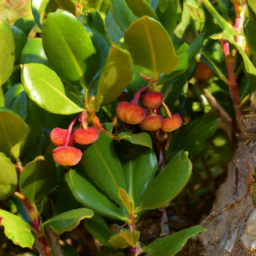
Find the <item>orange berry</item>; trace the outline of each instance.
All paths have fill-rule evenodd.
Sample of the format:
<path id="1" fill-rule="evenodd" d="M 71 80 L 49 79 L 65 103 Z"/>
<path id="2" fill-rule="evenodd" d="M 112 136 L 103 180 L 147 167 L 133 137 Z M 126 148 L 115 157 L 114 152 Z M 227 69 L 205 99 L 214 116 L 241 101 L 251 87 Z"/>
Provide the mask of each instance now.
<path id="1" fill-rule="evenodd" d="M 197 81 L 204 82 L 208 81 L 214 74 L 212 70 L 203 62 L 199 62 L 198 67 L 197 65 L 197 69 L 194 75 L 194 77 Z"/>
<path id="2" fill-rule="evenodd" d="M 149 115 L 151 116 L 147 116 L 140 124 L 140 128 L 143 130 L 148 131 L 156 131 L 160 129 L 162 125 L 162 117 L 158 115 Z"/>
<path id="3" fill-rule="evenodd" d="M 144 106 L 150 109 L 154 109 L 158 108 L 161 104 L 163 100 L 163 95 L 162 93 L 154 92 L 147 92 L 144 96 L 142 100 Z"/>
<path id="4" fill-rule="evenodd" d="M 96 128 L 92 127 L 88 127 L 87 130 L 80 128 L 75 131 L 73 135 L 74 139 L 74 140 L 77 144 L 84 145 L 88 145 L 94 142 L 98 139 L 99 135 L 99 131 Z"/>
<path id="5" fill-rule="evenodd" d="M 163 119 L 162 124 L 162 131 L 166 132 L 170 132 L 175 130 L 179 128 L 182 124 L 182 119 L 180 115 L 178 114 L 174 114 L 173 113 L 172 118 L 166 117 L 168 118 Z"/>
<path id="6" fill-rule="evenodd" d="M 51 131 L 50 136 L 50 138 L 53 144 L 55 144 L 57 146 L 64 146 L 65 144 L 66 139 L 68 131 L 67 129 L 55 128 Z M 74 144 L 74 140 L 72 135 L 69 143 L 70 146 L 73 146 Z"/>
<path id="7" fill-rule="evenodd" d="M 136 104 L 131 103 L 123 101 L 122 101 L 117 104 L 116 111 L 118 118 L 119 118 L 124 122 L 130 124 L 138 124 L 142 122 L 146 117 L 147 114 L 146 113 L 145 109 Z"/>
<path id="8" fill-rule="evenodd" d="M 82 157 L 82 151 L 74 147 L 68 146 L 60 146 L 62 147 L 57 147 L 57 148 L 53 150 L 53 158 L 55 162 L 61 165 L 66 166 L 73 166 L 77 164 L 81 159 Z"/>

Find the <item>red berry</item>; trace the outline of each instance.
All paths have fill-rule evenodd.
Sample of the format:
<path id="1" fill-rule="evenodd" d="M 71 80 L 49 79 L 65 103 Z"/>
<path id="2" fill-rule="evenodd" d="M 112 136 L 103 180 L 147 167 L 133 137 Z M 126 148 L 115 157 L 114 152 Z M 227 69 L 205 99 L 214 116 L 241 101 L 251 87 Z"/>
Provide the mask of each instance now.
<path id="1" fill-rule="evenodd" d="M 148 131 L 156 131 L 160 129 L 162 124 L 162 117 L 158 115 L 149 115 L 151 116 L 147 116 L 140 124 L 140 128 L 143 130 Z"/>
<path id="2" fill-rule="evenodd" d="M 209 80 L 214 74 L 212 70 L 203 62 L 199 62 L 199 65 L 198 63 L 197 69 L 194 75 L 194 78 L 199 81 L 201 82 L 205 82 Z"/>
<path id="3" fill-rule="evenodd" d="M 68 146 L 60 146 L 62 147 L 57 147 L 57 148 L 53 150 L 53 158 L 55 162 L 61 165 L 66 166 L 71 166 L 75 165 L 80 161 L 82 157 L 82 151 L 74 147 Z"/>
<path id="4" fill-rule="evenodd" d="M 123 101 L 122 101 L 120 102 L 119 102 L 116 108 L 116 112 L 118 117 L 119 118 L 124 122 L 130 124 L 138 124 L 142 122 L 146 117 L 147 114 L 146 113 L 145 109 L 136 104 L 131 103 Z"/>
<path id="5" fill-rule="evenodd" d="M 179 128 L 182 124 L 182 119 L 179 114 L 175 114 L 171 116 L 173 117 L 172 118 L 166 117 L 168 118 L 163 119 L 162 124 L 162 131 L 166 132 L 170 132 L 175 130 Z"/>
<path id="6" fill-rule="evenodd" d="M 68 131 L 67 129 L 55 128 L 51 131 L 50 138 L 53 144 L 55 144 L 57 146 L 64 146 L 65 144 L 66 139 Z M 72 135 L 69 143 L 70 146 L 73 146 L 74 144 L 74 140 Z"/>
<path id="7" fill-rule="evenodd" d="M 87 130 L 80 128 L 75 131 L 73 135 L 74 139 L 74 140 L 77 144 L 84 145 L 88 145 L 94 142 L 98 139 L 99 135 L 99 131 L 96 128 L 92 127 L 88 127 Z"/>
<path id="8" fill-rule="evenodd" d="M 162 93 L 154 92 L 147 92 L 144 96 L 142 101 L 144 106 L 150 109 L 154 109 L 158 108 L 161 104 L 163 100 L 163 95 Z"/>

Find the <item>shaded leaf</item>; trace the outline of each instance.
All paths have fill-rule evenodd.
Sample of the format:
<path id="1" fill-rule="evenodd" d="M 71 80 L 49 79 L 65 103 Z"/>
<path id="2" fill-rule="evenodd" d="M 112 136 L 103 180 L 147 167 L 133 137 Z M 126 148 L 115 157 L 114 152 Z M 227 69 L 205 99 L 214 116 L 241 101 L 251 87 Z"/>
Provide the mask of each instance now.
<path id="1" fill-rule="evenodd" d="M 22 247 L 32 247 L 34 242 L 34 238 L 31 232 L 31 226 L 19 217 L 6 211 L 0 209 L 1 225 L 5 227 L 4 232 L 6 236 L 7 237 L 13 241 L 13 243 Z"/>
<path id="2" fill-rule="evenodd" d="M 139 206 L 135 210 L 136 213 L 144 209 L 155 209 L 160 207 L 166 204 L 178 195 L 187 183 L 190 177 L 192 170 L 192 165 L 188 157 L 186 152 L 181 152 L 175 156 L 149 185 L 142 196 Z"/>
<path id="3" fill-rule="evenodd" d="M 119 186 L 126 190 L 126 184 L 121 164 L 118 158 L 117 158 L 111 138 L 104 134 L 105 133 L 100 133 L 99 139 L 91 145 L 84 151 L 83 156 L 81 161 L 87 174 L 99 188 L 103 190 L 113 199 L 119 204 L 122 204 L 118 194 Z"/>
<path id="4" fill-rule="evenodd" d="M 33 21 L 31 18 L 22 17 L 24 18 L 21 18 L 15 21 L 14 26 L 15 26 L 22 30 L 26 35 L 27 36 L 28 36 L 30 32 L 35 25 L 34 19 Z"/>
<path id="5" fill-rule="evenodd" d="M 116 205 L 112 203 L 102 194 L 89 182 L 74 170 L 71 169 L 65 176 L 66 180 L 71 191 L 77 200 L 87 207 L 100 214 L 107 217 L 115 219 L 119 219 L 125 221 L 128 219 L 120 210 Z"/>
<path id="6" fill-rule="evenodd" d="M 31 204 L 32 204 L 39 199 L 52 190 L 57 184 L 57 176 L 55 164 L 52 159 L 48 158 L 45 159 L 43 156 L 38 156 L 31 162 L 26 165 L 21 172 L 20 177 L 19 184 L 21 193 L 28 199 Z"/>
<path id="7" fill-rule="evenodd" d="M 5 108 L 0 108 L 0 150 L 5 154 L 8 156 L 12 155 L 15 159 L 18 159 L 20 155 L 20 152 L 24 144 L 28 134 L 30 132 L 29 128 L 26 123 L 22 120 L 20 116 L 19 116 L 13 112 Z"/>
<path id="8" fill-rule="evenodd" d="M 37 25 L 41 28 L 42 28 L 42 24 L 45 14 L 45 10 L 49 1 L 50 0 L 31 0 L 31 7 L 32 13 L 34 17 L 34 19 Z"/>
<path id="9" fill-rule="evenodd" d="M 124 238 L 126 242 L 127 241 L 128 242 L 130 246 L 135 247 L 137 242 L 138 242 L 140 236 L 140 232 L 136 231 L 131 231 L 126 229 L 122 229 L 120 232 L 120 236 Z"/>
<path id="10" fill-rule="evenodd" d="M 116 234 L 112 236 L 111 237 L 108 241 L 108 243 L 112 246 L 116 248 L 121 248 L 123 249 L 129 246 L 129 244 L 119 233 L 117 234 Z"/>
<path id="11" fill-rule="evenodd" d="M 122 31 L 126 31 L 131 24 L 132 23 L 137 19 L 127 5 L 125 1 L 126 0 L 110 0 L 110 1 L 112 4 L 112 10 L 113 16 L 115 20 L 119 26 L 122 30 Z"/>
<path id="12" fill-rule="evenodd" d="M 84 81 L 84 74 L 86 70 L 86 65 L 85 60 L 95 52 L 95 50 L 90 37 L 83 26 L 77 18 L 71 14 L 65 12 L 63 13 L 50 13 L 44 23 L 42 31 L 42 35 L 43 45 L 48 61 L 59 76 L 68 81 L 76 81 L 80 80 L 81 83 L 84 87 L 86 85 L 86 81 Z"/>
<path id="13" fill-rule="evenodd" d="M 6 155 L 0 152 L 0 178 L 1 176 L 0 183 L 0 200 L 3 200 L 7 198 L 14 193 L 17 187 L 18 183 L 18 177 L 17 172 L 14 166 L 10 160 L 10 159 L 5 156 Z"/>
<path id="14" fill-rule="evenodd" d="M 164 256 L 169 255 L 167 256 L 172 256 L 179 252 L 186 243 L 189 238 L 197 234 L 206 230 L 204 227 L 199 226 L 195 226 L 175 233 L 162 238 L 158 238 L 143 250 L 145 252 L 150 252 L 146 255 L 149 256 Z"/>
<path id="15" fill-rule="evenodd" d="M 90 218 L 93 216 L 93 212 L 89 209 L 84 208 L 80 208 L 80 209 L 73 210 L 66 212 L 63 213 L 54 217 L 43 223 L 44 226 L 49 225 L 55 233 L 59 235 L 67 231 L 70 231 L 77 227 L 77 226 L 80 222 L 82 220 L 86 218 Z"/>
<path id="16" fill-rule="evenodd" d="M 12 31 L 15 45 L 15 64 L 19 64 L 20 62 L 21 53 L 23 48 L 27 42 L 27 37 L 25 33 L 22 30 L 15 26 L 13 26 L 11 27 Z"/>
<path id="17" fill-rule="evenodd" d="M 168 34 L 159 22 L 151 18 L 145 16 L 134 22 L 125 33 L 125 37 L 124 37 L 127 48 L 130 52 L 134 62 L 134 64 L 143 66 L 153 72 L 153 74 L 160 74 L 158 73 L 170 74 L 174 70 L 178 63 L 178 59 L 175 53 L 173 45 L 171 40 Z"/>
<path id="18" fill-rule="evenodd" d="M 14 40 L 11 28 L 8 22 L 6 21 L 1 21 L 0 24 L 0 57 L 1 55 L 0 62 L 0 85 L 4 84 L 10 76 L 11 76 L 14 64 L 15 58 L 15 47 Z"/>
<path id="19" fill-rule="evenodd" d="M 75 11 L 76 9 L 75 5 L 75 1 L 69 0 L 54 0 L 61 9 L 66 10 L 74 15 L 75 15 Z"/>
<path id="20" fill-rule="evenodd" d="M 96 98 L 96 107 L 99 111 L 100 104 L 107 104 L 116 99 L 123 91 L 129 84 L 132 78 L 132 70 L 130 54 L 126 51 L 119 48 L 113 45 L 112 49 L 109 54 L 107 58 L 104 66 L 101 71 Z"/>
<path id="21" fill-rule="evenodd" d="M 23 77 L 25 90 L 29 97 L 37 104 L 42 108 L 52 113 L 67 115 L 78 113 L 84 110 L 78 106 L 66 97 L 64 87 L 60 79 L 56 74 L 56 73 L 44 65 L 40 64 L 32 63 L 30 64 L 25 64 L 23 70 Z"/>
<path id="22" fill-rule="evenodd" d="M 94 214 L 94 216 L 90 219 L 86 219 L 85 221 L 85 225 L 89 232 L 101 243 L 106 246 L 110 246 L 110 244 L 108 243 L 108 239 L 109 241 L 111 235 L 113 235 L 113 232 L 109 229 L 108 225 L 104 219 L 99 215 L 98 214 Z"/>
<path id="23" fill-rule="evenodd" d="M 202 118 L 195 120 L 183 127 L 177 132 L 174 135 L 169 148 L 167 152 L 167 159 L 171 159 L 175 154 L 181 150 L 185 150 L 188 151 L 191 158 L 195 157 L 203 150 L 206 145 L 206 141 L 213 135 L 217 128 L 220 122 L 220 118 L 216 116 L 207 116 Z"/>

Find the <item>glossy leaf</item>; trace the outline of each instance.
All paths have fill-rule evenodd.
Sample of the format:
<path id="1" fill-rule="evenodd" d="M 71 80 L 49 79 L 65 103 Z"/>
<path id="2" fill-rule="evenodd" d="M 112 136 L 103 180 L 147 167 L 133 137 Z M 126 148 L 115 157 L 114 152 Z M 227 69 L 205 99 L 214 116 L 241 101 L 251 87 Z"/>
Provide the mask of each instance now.
<path id="1" fill-rule="evenodd" d="M 134 64 L 143 66 L 153 72 L 153 74 L 160 74 L 158 73 L 170 74 L 174 70 L 178 63 L 178 59 L 175 52 L 172 42 L 168 34 L 159 22 L 151 18 L 145 16 L 134 22 L 125 33 L 125 37 L 124 37 L 127 48 L 130 52 L 134 62 Z"/>
<path id="2" fill-rule="evenodd" d="M 34 238 L 31 232 L 31 226 L 27 223 L 20 217 L 3 210 L 0 209 L 1 225 L 4 226 L 4 232 L 6 236 L 7 237 L 12 240 L 13 243 L 20 246 L 24 248 L 27 247 L 32 247 L 34 242 Z"/>
<path id="3" fill-rule="evenodd" d="M 0 85 L 4 84 L 10 76 L 11 76 L 14 64 L 15 58 L 15 46 L 11 28 L 8 22 L 6 21 L 1 21 L 0 24 L 0 57 L 1 55 L 0 62 Z"/>
<path id="4" fill-rule="evenodd" d="M 91 218 L 93 215 L 93 211 L 89 209 L 83 208 L 79 208 L 81 209 L 72 210 L 61 214 L 54 217 L 50 219 L 44 223 L 42 224 L 45 226 L 49 225 L 55 233 L 59 235 L 67 231 L 70 231 L 77 227 L 81 220 L 85 219 L 86 218 Z"/>
<path id="5" fill-rule="evenodd" d="M 30 63 L 32 64 L 25 64 L 23 70 L 23 77 L 25 90 L 29 97 L 37 104 L 42 108 L 52 113 L 67 115 L 84 111 L 70 100 L 66 96 L 64 87 L 60 79 L 56 74 L 56 73 L 44 65 L 40 64 Z"/>
<path id="6" fill-rule="evenodd" d="M 22 53 L 21 54 L 21 64 L 34 63 L 38 63 L 43 64 L 49 67 L 50 66 L 46 57 L 43 47 L 41 38 L 34 38 L 30 40 L 29 40 L 23 49 Z"/>
<path id="7" fill-rule="evenodd" d="M 119 192 L 119 198 L 121 199 L 122 203 L 127 211 L 129 213 L 127 214 L 132 214 L 134 209 L 134 203 L 132 198 L 127 193 L 124 189 L 120 188 L 119 189 L 118 194 Z"/>
<path id="8" fill-rule="evenodd" d="M 119 160 L 116 155 L 113 144 L 112 139 L 103 133 L 100 133 L 99 139 L 91 145 L 84 151 L 83 156 L 81 161 L 87 174 L 95 183 L 99 188 L 103 190 L 113 199 L 119 204 L 122 204 L 118 194 L 119 186 L 126 190 L 126 184 L 121 164 Z"/>
<path id="9" fill-rule="evenodd" d="M 167 256 L 172 256 L 179 252 L 186 243 L 189 238 L 193 236 L 206 230 L 204 227 L 199 226 L 195 226 L 187 229 L 182 230 L 173 234 L 167 236 L 163 238 L 158 238 L 143 250 L 145 252 L 150 252 L 145 256 L 164 256 L 169 255 Z"/>
<path id="10" fill-rule="evenodd" d="M 146 0 L 135 0 L 137 1 L 129 0 L 125 0 L 126 3 L 135 16 L 139 17 L 139 18 L 143 16 L 148 16 L 157 19 L 157 16 L 153 9 L 151 7 Z"/>
<path id="11" fill-rule="evenodd" d="M 125 221 L 129 218 L 122 214 L 119 208 L 108 200 L 107 197 L 100 193 L 93 185 L 74 170 L 71 169 L 66 175 L 65 177 L 69 187 L 71 191 L 77 200 L 87 207 L 91 209 L 95 212 L 107 217 L 115 219 L 119 219 Z"/>
<path id="12" fill-rule="evenodd" d="M 138 212 L 144 209 L 155 209 L 160 207 L 166 204 L 178 195 L 187 183 L 190 177 L 192 170 L 192 165 L 188 157 L 186 152 L 181 152 L 175 156 L 149 185 L 142 196 L 139 206 L 134 211 Z"/>
<path id="13" fill-rule="evenodd" d="M 127 191 L 129 195 L 133 198 L 135 206 L 138 206 L 141 197 L 143 193 L 153 179 L 155 175 L 157 168 L 157 160 L 154 151 L 140 146 L 136 147 L 132 146 L 125 149 L 125 156 L 122 162 L 123 169 L 127 184 Z"/>
<path id="14" fill-rule="evenodd" d="M 189 156 L 192 158 L 196 157 L 204 148 L 208 139 L 213 135 L 217 128 L 220 122 L 220 118 L 216 116 L 207 116 L 200 119 L 195 120 L 182 128 L 181 130 L 174 135 L 167 153 L 167 158 L 170 159 L 178 152 L 181 150 L 185 150 L 189 152 Z"/>
<path id="15" fill-rule="evenodd" d="M 132 143 L 133 144 L 140 145 L 151 148 L 152 150 L 152 142 L 151 138 L 149 134 L 145 132 L 140 132 L 142 133 L 135 134 L 128 132 L 122 132 L 117 135 L 117 139 L 123 139 L 128 141 Z"/>
<path id="16" fill-rule="evenodd" d="M 17 187 L 18 183 L 18 177 L 16 168 L 14 166 L 10 160 L 10 159 L 5 156 L 6 155 L 0 152 L 0 178 L 1 176 L 0 183 L 0 200 L 3 200 L 7 198 L 14 193 Z"/>
<path id="17" fill-rule="evenodd" d="M 51 65 L 58 75 L 64 79 L 71 82 L 80 80 L 83 86 L 85 86 L 84 75 L 86 69 L 86 65 L 85 60 L 95 52 L 95 50 L 90 37 L 83 26 L 77 18 L 71 14 L 65 12 L 63 13 L 50 13 L 47 18 L 43 25 L 42 34 L 43 46 L 48 60 Z"/>
<path id="18" fill-rule="evenodd" d="M 42 156 L 38 156 L 31 162 L 26 165 L 23 169 L 20 175 L 19 185 L 21 193 L 29 200 L 29 202 L 33 204 L 36 201 L 41 198 L 46 194 L 50 192 L 57 184 L 57 176 L 55 164 L 51 158 L 47 157 L 46 159 Z"/>
<path id="19" fill-rule="evenodd" d="M 21 150 L 24 144 L 28 134 L 30 132 L 29 128 L 25 122 L 18 115 L 11 111 L 5 108 L 1 108 L 0 111 L 0 151 L 1 151 L 7 156 L 12 156 L 16 159 L 18 159 L 20 155 Z"/>
<path id="20" fill-rule="evenodd" d="M 109 103 L 117 98 L 129 84 L 132 78 L 132 70 L 130 54 L 126 51 L 119 48 L 113 45 L 112 49 L 107 57 L 105 65 L 101 71 L 96 98 L 96 103 L 98 111 L 101 104 L 105 104 Z"/>
<path id="21" fill-rule="evenodd" d="M 126 31 L 131 24 L 132 23 L 137 19 L 127 5 L 125 1 L 126 0 L 110 0 L 110 1 L 112 4 L 112 10 L 113 16 L 115 20 L 121 29 L 122 31 Z"/>
<path id="22" fill-rule="evenodd" d="M 15 64 L 19 64 L 20 62 L 21 53 L 23 48 L 27 42 L 27 37 L 25 33 L 22 30 L 15 26 L 13 26 L 11 27 L 15 44 Z"/>
<path id="23" fill-rule="evenodd" d="M 45 14 L 45 10 L 49 1 L 50 0 L 31 0 L 31 7 L 32 13 L 34 17 L 34 19 L 37 25 L 41 28 L 42 28 L 42 25 Z"/>
<path id="24" fill-rule="evenodd" d="M 25 119 L 27 108 L 27 103 L 26 94 L 23 87 L 21 83 L 15 85 L 8 90 L 5 95 L 5 106 L 10 109 L 17 114 L 22 118 Z"/>
<path id="25" fill-rule="evenodd" d="M 108 242 L 108 241 L 113 234 L 113 232 L 109 229 L 108 225 L 104 219 L 99 215 L 98 214 L 94 214 L 94 216 L 90 219 L 85 219 L 85 225 L 88 231 L 101 243 L 106 246 L 110 246 L 110 244 Z"/>
<path id="26" fill-rule="evenodd" d="M 14 26 L 15 26 L 22 30 L 26 35 L 27 36 L 28 36 L 30 32 L 35 25 L 34 19 L 33 21 L 30 17 L 28 18 L 24 17 L 22 18 L 21 18 L 15 21 Z"/>

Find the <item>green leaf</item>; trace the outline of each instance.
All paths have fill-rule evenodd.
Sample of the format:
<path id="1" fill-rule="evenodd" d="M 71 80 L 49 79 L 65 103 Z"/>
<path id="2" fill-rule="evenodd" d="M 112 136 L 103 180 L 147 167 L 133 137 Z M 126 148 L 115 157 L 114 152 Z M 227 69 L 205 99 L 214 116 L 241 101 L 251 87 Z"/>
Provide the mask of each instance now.
<path id="1" fill-rule="evenodd" d="M 125 1 L 126 0 L 110 0 L 110 1 L 112 4 L 112 11 L 111 9 L 114 18 L 118 25 L 121 29 L 122 31 L 126 31 L 131 24 L 137 19 L 127 5 Z"/>
<path id="2" fill-rule="evenodd" d="M 56 73 L 44 65 L 40 64 L 30 63 L 32 64 L 25 64 L 23 70 L 23 77 L 25 90 L 29 97 L 37 104 L 42 108 L 52 113 L 67 115 L 78 113 L 83 111 L 83 109 L 79 107 L 74 103 L 66 97 L 64 87 L 60 79 L 56 74 Z"/>
<path id="3" fill-rule="evenodd" d="M 132 24 L 125 33 L 125 37 L 124 37 L 127 48 L 130 52 L 134 62 L 134 64 L 142 66 L 152 71 L 153 75 L 161 73 L 170 74 L 174 70 L 178 63 L 178 59 L 175 52 L 171 39 L 166 31 L 159 22 L 151 18 L 144 16 L 138 20 L 132 23 Z"/>
<path id="4" fill-rule="evenodd" d="M 121 199 L 122 203 L 127 211 L 129 213 L 127 214 L 132 214 L 134 209 L 134 203 L 132 198 L 127 193 L 124 189 L 120 188 L 119 189 L 118 194 L 119 192 L 119 198 Z"/>
<path id="5" fill-rule="evenodd" d="M 153 18 L 158 19 L 156 14 L 152 8 L 151 7 L 146 0 L 135 0 L 137 1 L 129 0 L 125 0 L 126 3 L 135 16 L 139 17 L 139 18 L 143 16 L 148 16 Z"/>
<path id="6" fill-rule="evenodd" d="M 121 205 L 121 201 L 118 194 L 119 186 L 126 190 L 126 184 L 121 164 L 118 158 L 117 158 L 111 138 L 103 133 L 100 133 L 99 139 L 88 147 L 84 152 L 83 156 L 81 161 L 87 174 L 99 188 L 103 190 L 113 199 L 119 204 Z"/>
<path id="7" fill-rule="evenodd" d="M 32 13 L 34 17 L 34 19 L 37 25 L 42 29 L 42 25 L 45 15 L 45 10 L 49 1 L 50 0 L 31 0 L 31 7 Z"/>
<path id="8" fill-rule="evenodd" d="M 247 0 L 247 2 L 250 8 L 254 13 L 255 15 L 256 13 L 256 2 L 253 0 Z"/>
<path id="9" fill-rule="evenodd" d="M 34 238 L 31 232 L 31 226 L 19 217 L 6 211 L 0 209 L 0 214 L 1 220 L 0 224 L 5 227 L 4 232 L 6 236 L 7 237 L 13 241 L 13 243 L 22 247 L 32 247 L 34 242 Z"/>
<path id="10" fill-rule="evenodd" d="M 75 3 L 75 1 L 69 0 L 54 0 L 61 9 L 66 10 L 74 15 L 75 15 L 76 8 Z"/>
<path id="11" fill-rule="evenodd" d="M 123 169 L 127 184 L 127 191 L 129 195 L 133 198 L 135 206 L 138 206 L 140 200 L 143 193 L 153 179 L 155 175 L 157 168 L 157 160 L 154 151 L 144 147 L 138 146 L 136 147 L 132 146 L 125 149 L 125 156 L 122 162 Z"/>
<path id="12" fill-rule="evenodd" d="M 11 27 L 15 44 L 15 64 L 19 64 L 20 62 L 21 53 L 23 48 L 27 42 L 27 37 L 25 33 L 22 30 L 15 26 L 13 26 Z"/>
<path id="13" fill-rule="evenodd" d="M 21 18 L 15 21 L 14 26 L 15 26 L 22 30 L 26 35 L 27 36 L 28 36 L 30 32 L 35 25 L 34 19 L 33 21 L 31 18 L 32 17 L 27 18 L 23 17 L 25 18 Z"/>
<path id="14" fill-rule="evenodd" d="M 34 38 L 30 40 L 29 40 L 23 49 L 22 53 L 21 54 L 21 64 L 34 63 L 38 63 L 43 64 L 49 67 L 50 67 L 44 51 L 41 38 Z"/>
<path id="15" fill-rule="evenodd" d="M 128 132 L 121 132 L 116 136 L 118 140 L 121 139 L 127 140 L 133 144 L 140 145 L 151 148 L 152 150 L 152 142 L 151 138 L 149 134 L 145 132 L 140 132 L 142 133 L 135 134 Z"/>
<path id="16" fill-rule="evenodd" d="M 0 57 L 1 55 L 0 62 L 0 85 L 4 84 L 10 76 L 11 76 L 14 65 L 15 57 L 15 47 L 14 40 L 11 28 L 8 22 L 6 21 L 0 21 Z"/>
<path id="17" fill-rule="evenodd" d="M 112 246 L 116 248 L 121 248 L 123 249 L 129 246 L 129 244 L 119 233 L 117 234 L 116 234 L 112 236 L 111 237 L 108 241 L 108 243 Z"/>
<path id="18" fill-rule="evenodd" d="M 18 183 L 18 177 L 17 172 L 14 166 L 10 160 L 10 159 L 5 156 L 6 155 L 0 152 L 0 178 L 1 176 L 0 183 L 0 200 L 3 200 L 7 198 L 14 193 L 17 187 Z"/>
<path id="19" fill-rule="evenodd" d="M 109 54 L 107 58 L 104 66 L 101 71 L 96 98 L 96 109 L 99 110 L 101 104 L 107 104 L 114 100 L 119 96 L 120 96 L 123 91 L 129 84 L 132 78 L 133 70 L 132 71 L 131 60 L 130 55 L 128 51 L 124 50 L 113 45 L 112 49 Z"/>
<path id="20" fill-rule="evenodd" d="M 110 246 L 110 244 L 108 242 L 108 241 L 113 234 L 113 232 L 109 229 L 108 225 L 104 219 L 99 215 L 98 214 L 94 214 L 94 216 L 90 219 L 85 219 L 85 225 L 88 231 L 102 244 L 106 246 Z"/>
<path id="21" fill-rule="evenodd" d="M 195 157 L 203 150 L 206 145 L 206 141 L 213 135 L 217 128 L 220 122 L 220 118 L 216 116 L 207 116 L 200 119 L 195 120 L 183 127 L 174 135 L 167 153 L 167 159 L 171 159 L 175 154 L 181 150 L 185 150 L 188 151 L 191 158 Z"/>
<path id="22" fill-rule="evenodd" d="M 87 207 L 100 214 L 104 216 L 106 216 L 113 219 L 119 219 L 124 221 L 128 221 L 128 217 L 124 215 L 123 214 L 119 208 L 108 200 L 107 197 L 102 194 L 89 182 L 74 170 L 71 169 L 65 176 L 66 180 L 71 191 L 77 200 Z"/>
<path id="23" fill-rule="evenodd" d="M 49 225 L 56 234 L 60 235 L 66 231 L 70 231 L 77 227 L 77 226 L 80 222 L 82 220 L 86 218 L 91 218 L 93 215 L 93 211 L 89 209 L 83 208 L 79 208 L 81 209 L 72 210 L 61 214 L 54 217 L 43 223 L 44 226 Z"/>
<path id="24" fill-rule="evenodd" d="M 172 256 L 179 252 L 186 243 L 189 238 L 193 236 L 206 230 L 204 227 L 198 226 L 194 226 L 175 233 L 167 236 L 163 238 L 158 238 L 143 250 L 145 252 L 150 252 L 145 256 L 164 256 L 169 255 L 167 256 Z"/>
<path id="25" fill-rule="evenodd" d="M 138 241 L 140 236 L 140 232 L 136 231 L 131 232 L 131 231 L 126 229 L 122 229 L 120 232 L 120 236 L 124 238 L 126 241 L 127 242 L 128 242 L 130 246 L 135 247 Z"/>
<path id="26" fill-rule="evenodd" d="M 106 28 L 109 35 L 112 41 L 117 44 L 120 44 L 120 39 L 124 37 L 124 35 L 122 31 L 119 27 L 114 19 L 111 11 L 109 11 L 106 16 L 105 21 Z"/>
<path id="27" fill-rule="evenodd" d="M 27 136 L 30 131 L 29 128 L 25 122 L 17 115 L 13 112 L 5 108 L 0 108 L 0 151 L 1 151 L 8 156 L 12 155 L 15 159 L 18 159 L 20 155 L 20 152 L 26 140 Z"/>
<path id="28" fill-rule="evenodd" d="M 26 94 L 23 87 L 21 83 L 15 85 L 8 90 L 5 95 L 5 106 L 13 111 L 17 114 L 23 119 L 25 119 L 27 107 L 27 103 Z"/>
<path id="29" fill-rule="evenodd" d="M 21 193 L 28 199 L 31 204 L 38 200 L 51 191 L 57 184 L 57 176 L 55 164 L 51 158 L 46 158 L 46 159 L 42 156 L 37 156 L 33 161 L 28 163 L 23 169 L 20 176 L 19 184 Z"/>
<path id="30" fill-rule="evenodd" d="M 85 60 L 90 56 L 95 53 L 95 50 L 90 37 L 83 26 L 77 18 L 71 14 L 65 12 L 63 13 L 50 13 L 47 18 L 43 25 L 42 34 L 43 46 L 47 57 L 49 62 L 58 75 L 65 80 L 72 82 L 80 80 L 81 83 L 84 87 L 86 83 L 84 76 L 86 69 L 86 65 Z"/>
<path id="31" fill-rule="evenodd" d="M 155 209 L 160 207 L 166 204 L 178 195 L 182 190 L 187 183 L 190 177 L 192 169 L 192 165 L 188 157 L 186 152 L 181 152 L 175 156 L 160 173 L 149 185 L 142 196 L 139 206 L 135 210 L 136 213 L 144 209 Z"/>
<path id="32" fill-rule="evenodd" d="M 5 100 L 3 90 L 1 84 L 0 85 L 0 108 L 5 106 Z"/>

